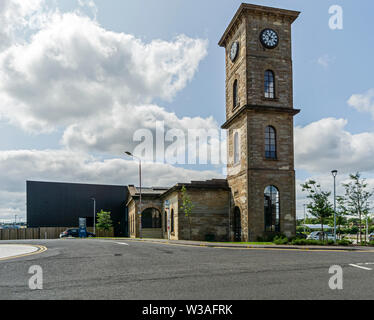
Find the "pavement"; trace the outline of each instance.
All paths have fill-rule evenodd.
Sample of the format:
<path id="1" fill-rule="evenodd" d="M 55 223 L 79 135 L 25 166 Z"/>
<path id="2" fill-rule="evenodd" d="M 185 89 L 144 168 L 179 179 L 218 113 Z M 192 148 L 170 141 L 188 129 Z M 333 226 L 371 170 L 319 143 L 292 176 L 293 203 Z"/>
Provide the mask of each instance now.
<path id="1" fill-rule="evenodd" d="M 31 254 L 36 252 L 40 250 L 41 249 L 37 246 L 28 245 L 20 244 L 0 244 L 0 260 L 4 260 L 8 259 L 12 257 L 19 257 Z"/>
<path id="2" fill-rule="evenodd" d="M 283 300 L 336 299 L 374 299 L 374 250 L 308 250 L 280 248 L 236 247 L 212 247 L 179 243 L 169 243 L 157 241 L 142 241 L 118 239 L 109 240 L 99 239 L 86 240 L 78 239 L 60 239 L 58 240 L 38 240 L 2 241 L 1 244 L 9 244 L 41 246 L 47 249 L 31 255 L 0 261 L 0 299 L 11 300 L 39 300 L 44 299 L 63 300 L 90 300 L 94 299 L 127 300 L 266 300 L 279 299 Z M 332 290 L 328 285 L 333 274 L 329 273 L 331 266 L 341 266 L 343 273 L 343 290 Z M 33 274 L 29 273 L 30 269 L 35 270 L 42 269 L 42 289 L 32 290 L 28 285 Z"/>

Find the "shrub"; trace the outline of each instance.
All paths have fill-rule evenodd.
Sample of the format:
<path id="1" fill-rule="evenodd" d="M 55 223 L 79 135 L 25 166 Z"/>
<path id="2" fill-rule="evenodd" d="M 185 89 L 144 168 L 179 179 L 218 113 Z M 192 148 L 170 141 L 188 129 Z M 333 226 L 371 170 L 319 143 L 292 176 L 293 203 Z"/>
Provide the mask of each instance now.
<path id="1" fill-rule="evenodd" d="M 333 240 L 327 241 L 329 242 L 316 240 L 298 239 L 294 239 L 292 242 L 293 245 L 309 245 L 313 246 L 313 245 L 317 246 L 328 245 L 333 245 L 334 243 L 334 241 Z"/>
<path id="2" fill-rule="evenodd" d="M 287 237 L 283 236 L 276 236 L 275 238 L 274 236 L 273 242 L 278 245 L 284 245 L 289 243 L 289 239 Z"/>
<path id="3" fill-rule="evenodd" d="M 296 232 L 301 233 L 305 232 L 305 230 L 306 228 L 302 226 L 297 226 L 296 228 Z"/>
<path id="4" fill-rule="evenodd" d="M 369 246 L 374 246 L 374 241 L 370 241 L 372 242 L 369 242 Z"/>
<path id="5" fill-rule="evenodd" d="M 344 239 L 342 240 L 338 240 L 337 243 L 338 245 L 343 246 L 347 246 L 352 244 L 352 242 L 348 240 Z"/>
<path id="6" fill-rule="evenodd" d="M 307 245 L 308 240 L 304 239 L 295 239 L 293 240 L 292 240 L 291 244 L 294 245 Z"/>

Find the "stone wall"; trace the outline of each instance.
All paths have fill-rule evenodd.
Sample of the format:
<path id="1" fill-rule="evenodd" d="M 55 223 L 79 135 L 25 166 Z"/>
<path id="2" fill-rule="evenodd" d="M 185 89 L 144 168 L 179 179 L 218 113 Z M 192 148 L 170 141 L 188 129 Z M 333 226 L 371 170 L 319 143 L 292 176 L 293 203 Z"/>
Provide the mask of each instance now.
<path id="1" fill-rule="evenodd" d="M 221 190 L 193 189 L 186 192 L 189 195 L 194 206 L 191 216 L 191 238 L 190 235 L 190 227 L 188 219 L 182 210 L 179 211 L 178 219 L 179 221 L 178 225 L 179 239 L 205 241 L 207 236 L 213 236 L 215 241 L 228 241 L 229 225 L 230 192 L 226 190 Z M 181 197 L 180 198 L 180 205 L 182 204 Z"/>

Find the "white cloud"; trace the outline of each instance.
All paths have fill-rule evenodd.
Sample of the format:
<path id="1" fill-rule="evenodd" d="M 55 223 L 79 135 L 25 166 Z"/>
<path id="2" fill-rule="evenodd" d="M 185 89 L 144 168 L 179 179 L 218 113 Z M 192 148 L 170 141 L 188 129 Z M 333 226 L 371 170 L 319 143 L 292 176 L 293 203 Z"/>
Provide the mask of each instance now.
<path id="1" fill-rule="evenodd" d="M 99 119 L 91 118 L 82 123 L 68 126 L 63 135 L 62 144 L 70 149 L 102 152 L 119 155 L 123 154 L 124 150 L 128 150 L 133 151 L 138 142 L 133 141 L 134 133 L 139 129 L 146 129 L 150 131 L 156 144 L 155 133 L 156 121 L 165 123 L 165 132 L 171 129 L 181 130 L 186 133 L 188 129 L 211 129 L 220 130 L 215 120 L 211 117 L 205 119 L 200 117 L 188 117 L 178 118 L 175 113 L 168 112 L 164 109 L 155 105 L 145 105 L 143 106 L 128 106 L 126 107 L 116 106 L 104 116 Z M 158 148 L 163 147 L 159 145 L 154 146 Z"/>
<path id="2" fill-rule="evenodd" d="M 355 109 L 360 112 L 364 112 L 371 113 L 371 114 L 374 120 L 374 89 L 369 89 L 366 93 L 362 94 L 355 94 L 350 97 L 348 101 L 348 104 Z"/>
<path id="3" fill-rule="evenodd" d="M 41 10 L 44 4 L 44 0 L 0 0 L 0 51 L 5 49 L 12 44 L 17 38 L 18 40 L 17 34 L 22 32 L 26 28 L 32 29 L 40 26 L 44 18 L 46 13 Z"/>
<path id="4" fill-rule="evenodd" d="M 219 127 L 213 118 L 188 117 L 178 118 L 175 113 L 169 112 L 153 103 L 156 99 L 171 101 L 193 78 L 201 61 L 207 54 L 208 42 L 202 39 L 193 39 L 181 34 L 170 41 L 156 40 L 146 43 L 129 34 L 112 32 L 103 28 L 95 19 L 98 10 L 92 0 L 79 0 L 79 6 L 91 8 L 95 18 L 91 19 L 78 9 L 73 12 L 60 13 L 58 9 L 48 11 L 45 0 L 1 0 L 0 5 L 0 100 L 0 117 L 29 132 L 40 133 L 59 129 L 64 132 L 61 140 L 64 150 L 34 150 L 0 151 L 0 216 L 10 218 L 16 213 L 25 212 L 25 180 L 38 180 L 112 184 L 137 184 L 138 166 L 135 162 L 123 159 L 102 160 L 86 153 L 90 151 L 118 154 L 134 147 L 132 139 L 134 132 L 141 128 L 153 130 L 156 121 L 165 121 L 165 127 L 182 130 Z M 195 171 L 163 164 L 145 164 L 143 166 L 144 184 L 170 186 L 176 183 L 220 177 L 219 173 L 212 171 Z"/>
<path id="5" fill-rule="evenodd" d="M 368 132 L 357 134 L 352 134 L 344 129 L 348 123 L 345 119 L 326 118 L 310 124 L 304 127 L 295 127 L 295 164 L 297 169 L 302 169 L 311 172 L 329 172 L 334 168 L 346 173 L 360 171 L 374 171 L 374 163 L 372 159 L 374 158 L 374 133 Z"/>
<path id="6" fill-rule="evenodd" d="M 180 35 L 170 42 L 158 40 L 146 43 L 128 34 L 111 32 L 106 30 L 93 20 L 76 12 L 62 14 L 55 12 L 43 28 L 33 35 L 30 42 L 13 45 L 0 54 L 0 98 L 3 103 L 0 107 L 0 113 L 3 117 L 29 131 L 41 132 L 50 131 L 59 126 L 80 126 L 88 121 L 111 120 L 113 113 L 118 111 L 126 114 L 127 122 L 131 121 L 136 106 L 147 104 L 158 98 L 170 101 L 192 79 L 198 68 L 199 63 L 207 55 L 207 41 L 199 39 L 192 39 L 184 35 Z"/>

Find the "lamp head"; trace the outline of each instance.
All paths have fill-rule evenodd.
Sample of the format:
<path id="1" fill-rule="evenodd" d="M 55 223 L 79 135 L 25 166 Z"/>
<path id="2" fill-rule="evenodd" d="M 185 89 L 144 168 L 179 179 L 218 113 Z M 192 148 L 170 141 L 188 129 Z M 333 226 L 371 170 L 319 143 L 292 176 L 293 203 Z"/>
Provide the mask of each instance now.
<path id="1" fill-rule="evenodd" d="M 337 170 L 333 170 L 332 173 L 333 176 L 336 177 L 338 173 L 338 171 Z"/>

